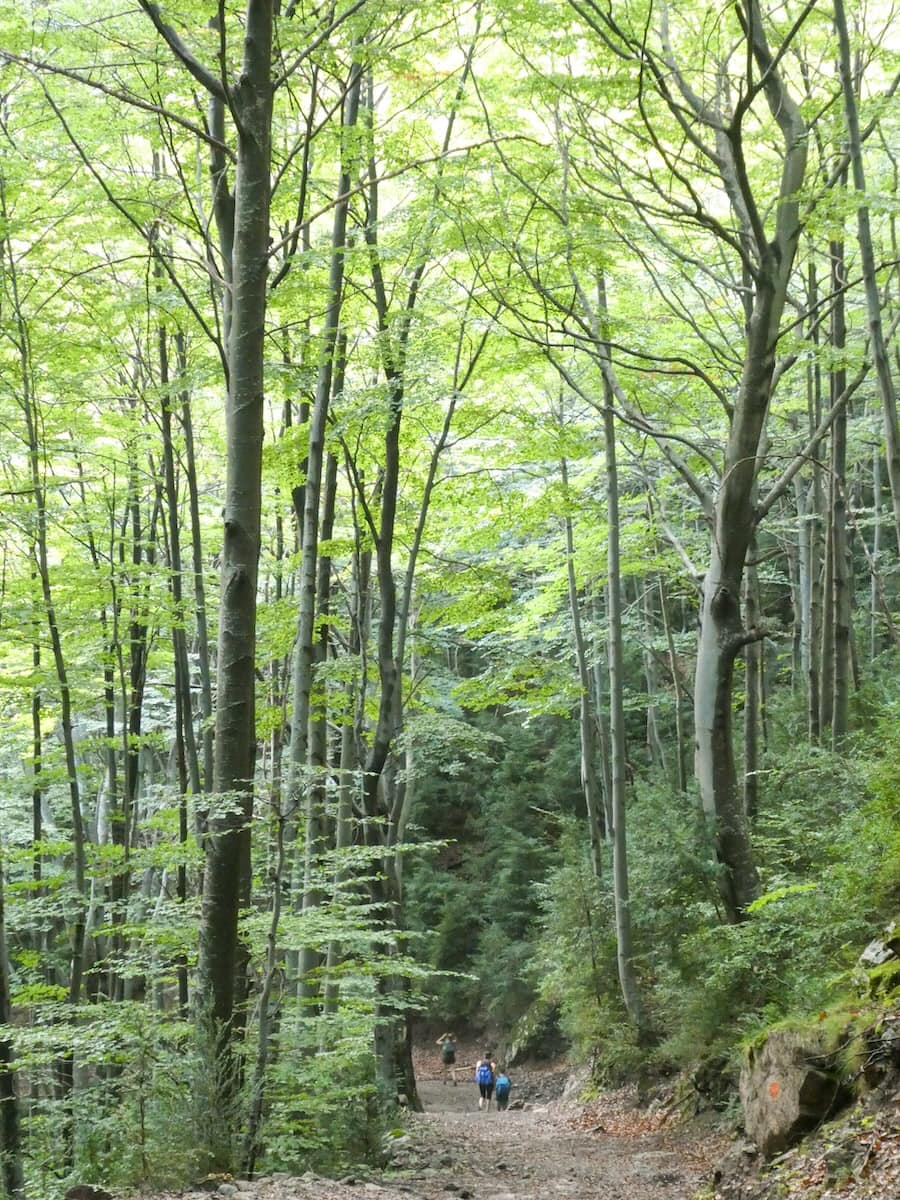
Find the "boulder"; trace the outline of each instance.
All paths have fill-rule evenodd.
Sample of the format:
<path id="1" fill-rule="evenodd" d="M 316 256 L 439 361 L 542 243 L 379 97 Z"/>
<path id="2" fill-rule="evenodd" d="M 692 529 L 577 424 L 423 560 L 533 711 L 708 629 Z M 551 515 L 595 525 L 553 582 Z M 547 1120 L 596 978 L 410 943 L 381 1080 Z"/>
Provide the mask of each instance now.
<path id="1" fill-rule="evenodd" d="M 841 1081 L 833 1067 L 833 1053 L 828 1054 L 820 1031 L 776 1030 L 770 1033 L 762 1044 L 749 1050 L 741 1074 L 739 1088 L 747 1133 L 764 1157 L 769 1158 L 792 1145 L 829 1115 L 845 1098 Z"/>
<path id="2" fill-rule="evenodd" d="M 891 922 L 884 932 L 881 938 L 873 940 L 860 955 L 859 962 L 864 968 L 878 967 L 892 960 L 900 958 L 900 933 L 896 922 Z"/>

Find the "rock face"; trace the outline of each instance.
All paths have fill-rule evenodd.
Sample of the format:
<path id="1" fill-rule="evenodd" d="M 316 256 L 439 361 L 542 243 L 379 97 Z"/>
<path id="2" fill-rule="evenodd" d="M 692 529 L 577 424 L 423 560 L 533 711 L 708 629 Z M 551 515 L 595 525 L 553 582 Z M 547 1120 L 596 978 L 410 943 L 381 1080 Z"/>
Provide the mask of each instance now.
<path id="1" fill-rule="evenodd" d="M 766 1158 L 787 1148 L 831 1113 L 843 1099 L 843 1090 L 839 1078 L 830 1068 L 830 1058 L 813 1032 L 772 1031 L 762 1045 L 749 1051 L 740 1077 L 740 1096 L 744 1111 L 746 1133 Z"/>

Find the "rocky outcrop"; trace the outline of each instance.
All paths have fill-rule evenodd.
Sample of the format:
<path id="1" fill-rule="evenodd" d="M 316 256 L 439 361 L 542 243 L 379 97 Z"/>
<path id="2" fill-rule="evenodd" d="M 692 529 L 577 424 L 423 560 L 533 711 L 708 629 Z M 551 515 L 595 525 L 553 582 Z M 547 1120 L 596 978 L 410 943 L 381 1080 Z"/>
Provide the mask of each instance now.
<path id="1" fill-rule="evenodd" d="M 881 937 L 870 942 L 860 956 L 858 964 L 867 969 L 880 966 L 892 960 L 900 959 L 900 929 L 898 929 L 897 922 L 891 922 L 887 927 Z"/>
<path id="2" fill-rule="evenodd" d="M 762 1044 L 748 1051 L 740 1080 L 740 1096 L 743 1107 L 746 1133 L 767 1159 L 791 1146 L 803 1135 L 827 1117 L 845 1098 L 844 1089 L 833 1064 L 834 1054 L 828 1053 L 823 1038 L 814 1031 L 776 1030 L 769 1033 Z"/>

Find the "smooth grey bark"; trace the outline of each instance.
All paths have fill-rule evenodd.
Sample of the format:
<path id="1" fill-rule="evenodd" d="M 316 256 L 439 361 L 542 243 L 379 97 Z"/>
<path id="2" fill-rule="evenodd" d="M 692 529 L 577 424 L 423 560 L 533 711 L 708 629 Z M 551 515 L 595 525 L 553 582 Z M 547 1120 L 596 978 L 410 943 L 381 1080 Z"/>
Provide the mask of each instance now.
<path id="1" fill-rule="evenodd" d="M 661 574 L 658 579 L 658 587 L 661 617 L 666 640 L 669 669 L 672 680 L 674 695 L 676 745 L 676 783 L 680 792 L 684 793 L 687 789 L 687 771 L 686 764 L 687 742 L 684 728 L 683 683 L 675 645 L 664 578 Z"/>
<path id="2" fill-rule="evenodd" d="M 623 645 L 616 434 L 612 388 L 604 380 L 605 403 L 603 414 L 604 447 L 606 463 L 608 636 L 609 656 L 610 745 L 613 872 L 618 977 L 628 1019 L 639 1033 L 643 1033 L 644 1017 L 633 961 L 634 956 L 627 859 L 626 812 L 626 762 L 624 698 L 624 654 Z M 606 305 L 601 283 L 601 308 L 605 313 Z"/>
<path id="3" fill-rule="evenodd" d="M 761 664 L 761 641 L 749 642 L 745 650 L 744 744 L 743 795 L 744 814 L 750 819 L 755 815 L 758 805 L 759 733 L 760 711 L 759 701 Z M 755 564 L 751 560 L 745 569 L 744 584 L 744 618 L 747 629 L 758 627 L 760 617 L 758 592 L 759 588 Z M 756 546 L 754 541 L 750 548 L 751 557 L 755 552 Z"/>
<path id="4" fill-rule="evenodd" d="M 801 567 L 801 554 L 804 550 L 801 523 L 800 509 L 796 504 L 798 496 L 803 496 L 802 488 L 794 492 L 797 529 L 796 540 L 791 544 L 784 546 L 790 592 L 792 613 L 791 620 L 791 691 L 799 699 L 805 697 L 805 673 L 802 655 L 803 633 L 803 621 L 802 616 L 805 606 L 802 590 L 803 573 Z"/>
<path id="5" fill-rule="evenodd" d="M 847 448 L 847 414 L 844 408 L 835 420 L 832 433 L 830 530 L 831 544 L 831 601 L 833 637 L 832 649 L 833 663 L 831 674 L 833 693 L 831 707 L 831 728 L 832 748 L 838 749 L 848 730 L 851 617 L 850 568 L 847 523 L 846 482 Z M 845 291 L 846 281 L 844 246 L 841 241 L 831 245 L 833 304 L 831 322 L 831 347 L 836 357 L 830 376 L 832 401 L 846 389 L 846 369 L 843 362 L 846 339 Z"/>
<path id="6" fill-rule="evenodd" d="M 20 1106 L 17 1089 L 17 1075 L 14 1064 L 14 1053 L 12 1037 L 0 1037 L 0 1170 L 6 1200 L 26 1200 L 23 1163 Z M 0 851 L 0 1025 L 8 1029 L 12 1022 L 12 1013 L 5 919 L 5 865 Z"/>
<path id="7" fill-rule="evenodd" d="M 166 504 L 168 552 L 170 569 L 169 584 L 173 606 L 172 636 L 175 686 L 181 712 L 180 735 L 183 740 L 186 772 L 191 792 L 196 796 L 201 791 L 200 769 L 191 698 L 189 662 L 185 618 L 183 575 L 178 504 L 178 486 L 173 439 L 172 414 L 175 398 L 171 391 L 167 330 L 161 325 L 158 331 L 158 355 L 161 386 L 163 390 L 160 415 L 162 442 L 163 470 Z"/>
<path id="8" fill-rule="evenodd" d="M 41 646 L 38 620 L 35 620 L 32 647 L 32 665 L 35 683 L 32 689 L 31 704 L 32 732 L 32 879 L 37 886 L 35 895 L 40 896 L 43 870 L 43 855 L 42 851 L 44 786 L 43 779 L 43 736 L 41 723 L 42 695 L 39 684 L 41 664 Z M 36 549 L 32 543 L 32 561 L 35 561 Z M 34 583 L 35 571 L 31 576 Z"/>
<path id="9" fill-rule="evenodd" d="M 200 688 L 199 703 L 203 755 L 202 792 L 212 791 L 214 772 L 214 742 L 212 688 L 212 674 L 208 628 L 204 552 L 200 513 L 190 391 L 184 386 L 180 391 L 180 422 L 184 439 L 184 474 L 187 487 L 190 518 L 192 572 L 196 631 L 196 647 Z M 187 370 L 187 351 L 183 334 L 179 331 L 175 336 L 179 372 L 184 376 Z"/>
<path id="10" fill-rule="evenodd" d="M 346 893 L 351 877 L 341 858 L 341 852 L 352 844 L 354 828 L 354 800 L 358 801 L 362 791 L 359 769 L 365 717 L 366 675 L 364 659 L 366 632 L 370 624 L 369 607 L 371 565 L 371 551 L 362 548 L 361 531 L 357 522 L 354 527 L 355 537 L 348 602 L 350 626 L 348 641 L 348 655 L 359 660 L 358 678 L 348 681 L 346 691 L 347 711 L 341 731 L 337 808 L 334 839 L 337 854 L 334 881 L 334 895 L 340 901 Z M 329 943 L 326 956 L 326 980 L 323 1005 L 325 1013 L 335 1013 L 338 1008 L 340 989 L 335 977 L 335 971 L 343 956 L 343 948 L 339 940 L 333 938 Z"/>
<path id="11" fill-rule="evenodd" d="M 175 398 L 170 388 L 168 345 L 168 334 L 164 325 L 160 325 L 157 336 L 160 379 L 163 391 L 161 405 L 161 428 L 163 448 L 163 468 L 168 529 L 169 584 L 173 608 L 172 633 L 176 711 L 176 748 L 179 778 L 179 841 L 183 846 L 188 840 L 187 793 L 198 796 L 201 789 L 199 762 L 190 685 L 190 674 L 186 632 L 177 484 L 172 426 L 172 410 Z M 186 960 L 182 957 L 176 968 L 179 1004 L 182 1013 L 186 1015 L 188 1008 L 188 974 Z M 177 867 L 176 894 L 183 905 L 187 900 L 187 867 L 182 863 Z"/>
<path id="12" fill-rule="evenodd" d="M 260 1132 L 264 1115 L 266 1074 L 270 1057 L 273 1030 L 272 1005 L 276 986 L 281 976 L 278 939 L 282 908 L 282 892 L 286 860 L 285 849 L 285 816 L 280 810 L 274 813 L 275 824 L 274 855 L 269 880 L 271 890 L 272 904 L 266 939 L 266 950 L 258 1006 L 257 1045 L 250 1090 L 250 1103 L 241 1156 L 243 1169 L 248 1178 L 252 1178 L 260 1146 Z"/>
<path id="13" fill-rule="evenodd" d="M 215 724 L 214 802 L 210 808 L 201 914 L 198 983 L 200 1013 L 214 1062 L 216 1102 L 225 1125 L 239 1079 L 233 1048 L 234 1024 L 243 1020 L 235 1005 L 241 991 L 237 915 L 249 882 L 250 825 L 255 767 L 255 660 L 257 583 L 260 542 L 265 318 L 267 298 L 271 158 L 273 0 L 248 0 L 245 12 L 242 64 L 237 80 L 230 83 L 207 70 L 162 19 L 157 5 L 141 0 L 140 4 L 182 67 L 231 112 L 237 136 L 235 179 L 230 322 L 227 335 L 226 470 L 217 663 L 217 698 Z M 226 1166 L 234 1151 L 227 1134 L 211 1149 L 215 1162 Z M 221 231 L 227 249 L 227 228 Z"/>
<path id="14" fill-rule="evenodd" d="M 824 535 L 821 594 L 822 606 L 819 639 L 819 684 L 818 735 L 823 742 L 830 734 L 833 716 L 835 651 L 834 646 L 834 547 L 835 541 L 833 531 L 834 495 L 834 480 L 830 473 Z M 833 446 L 834 432 L 829 443 Z"/>
<path id="15" fill-rule="evenodd" d="M 563 458 L 560 465 L 561 477 L 565 495 L 566 513 L 564 521 L 568 595 L 577 670 L 580 688 L 579 703 L 579 731 L 581 755 L 581 783 L 586 809 L 591 861 L 595 876 L 599 879 L 602 874 L 602 824 L 603 798 L 597 771 L 596 723 L 592 709 L 592 684 L 581 615 L 574 561 L 575 552 L 573 522 L 569 511 L 570 499 L 567 461 Z"/>
<path id="16" fill-rule="evenodd" d="M 854 188 L 858 198 L 857 211 L 857 234 L 867 311 L 870 340 L 884 421 L 887 472 L 892 500 L 895 538 L 900 550 L 900 441 L 896 395 L 882 322 L 882 306 L 878 291 L 869 209 L 866 199 L 866 186 L 857 101 L 854 87 L 849 36 L 843 0 L 834 0 L 833 11 L 839 46 L 839 73 L 842 91 L 848 148 Z"/>
<path id="17" fill-rule="evenodd" d="M 333 895 L 339 902 L 343 897 L 349 877 L 347 869 L 342 862 L 342 853 L 352 844 L 353 830 L 353 800 L 357 787 L 357 760 L 354 728 L 350 722 L 346 722 L 341 731 L 337 804 L 335 823 L 334 844 L 337 865 L 335 870 Z M 323 1012 L 329 1016 L 338 1012 L 340 989 L 335 973 L 343 955 L 343 948 L 339 939 L 333 938 L 328 943 L 325 966 L 325 985 L 323 991 Z"/>
<path id="18" fill-rule="evenodd" d="M 666 757 L 659 726 L 658 699 L 659 685 L 657 671 L 657 664 L 652 645 L 654 634 L 655 616 L 653 602 L 656 589 L 645 585 L 643 581 L 637 580 L 636 585 L 637 592 L 635 600 L 643 619 L 643 637 L 642 654 L 647 698 L 646 721 L 646 748 L 649 765 L 658 767 L 661 772 L 665 773 L 667 769 Z"/>
<path id="19" fill-rule="evenodd" d="M 270 183 L 269 179 L 272 102 L 271 61 L 273 23 L 272 0 L 248 0 L 241 78 L 229 91 L 238 126 L 231 324 L 227 343 L 229 374 L 226 408 L 227 457 L 218 640 L 214 791 L 218 795 L 210 815 L 201 919 L 199 987 L 213 1030 L 226 1098 L 238 1081 L 227 1077 L 231 1064 L 226 1061 L 235 1011 L 238 909 L 242 884 L 248 868 L 255 752 L 255 672 L 256 594 L 260 540 L 261 470 L 263 430 L 263 361 L 269 227 Z"/>
<path id="20" fill-rule="evenodd" d="M 602 621 L 604 617 L 602 589 L 594 589 L 591 598 L 591 613 L 595 631 L 593 637 L 593 668 L 591 674 L 593 709 L 596 727 L 596 743 L 599 759 L 602 806 L 600 817 L 602 839 L 609 839 L 612 829 L 610 745 L 609 725 L 606 698 L 608 690 L 608 642 L 600 633 Z"/>
<path id="21" fill-rule="evenodd" d="M 117 709 L 115 675 L 115 663 L 120 660 L 118 641 L 118 608 L 114 559 L 111 546 L 107 563 L 101 556 L 93 529 L 87 524 L 86 538 L 92 563 L 101 586 L 107 582 L 113 599 L 110 607 L 105 603 L 100 606 L 99 618 L 103 651 L 103 705 L 106 741 L 105 756 L 105 778 L 98 798 L 95 828 L 92 835 L 99 845 L 108 843 L 113 821 L 120 816 L 120 788 L 117 745 Z M 115 928 L 125 921 L 124 905 L 113 905 L 110 917 L 113 932 L 108 944 L 112 952 L 105 981 L 106 996 L 115 1000 L 121 993 L 121 981 L 117 967 L 118 957 L 125 947 L 120 930 Z M 94 934 L 92 922 L 96 923 L 101 906 L 96 903 L 96 884 L 92 881 L 85 941 L 86 953 L 90 953 L 92 943 L 95 960 L 107 957 L 104 942 Z M 86 987 L 94 1000 L 102 982 L 92 970 L 86 980 Z M 121 876 L 112 878 L 106 888 L 107 899 L 113 901 L 121 887 Z M 78 462 L 79 491 L 83 506 L 87 503 L 83 464 Z M 104 573 L 108 573 L 108 580 L 103 580 Z"/>
<path id="22" fill-rule="evenodd" d="M 826 555 L 824 546 L 825 502 L 823 483 L 823 470 L 818 457 L 814 457 L 806 502 L 802 507 L 805 518 L 801 531 L 803 552 L 808 577 L 804 592 L 804 611 L 803 655 L 805 659 L 807 687 L 807 723 L 810 742 L 815 744 L 821 735 L 821 693 L 822 689 L 821 644 L 824 615 L 822 577 Z M 813 319 L 810 334 L 814 349 L 813 360 L 807 367 L 807 421 L 810 435 L 820 426 L 822 415 L 822 371 L 818 349 L 820 339 L 819 322 Z M 810 312 L 815 314 L 818 302 L 818 281 L 815 261 L 810 256 L 807 291 Z M 798 515 L 802 506 L 798 502 Z"/>
<path id="23" fill-rule="evenodd" d="M 305 783 L 305 804 L 302 910 L 307 913 L 318 907 L 323 898 L 318 877 L 322 854 L 328 849 L 329 835 L 326 806 L 328 759 L 328 725 L 326 701 L 324 695 L 318 704 L 310 706 L 308 746 L 308 777 Z M 312 672 L 327 662 L 331 641 L 330 621 L 331 557 L 320 553 L 318 560 L 316 591 L 316 622 L 318 631 L 314 648 Z M 300 998 L 307 1006 L 319 997 L 320 985 L 312 972 L 321 965 L 322 954 L 309 943 L 301 945 L 298 965 Z M 330 453 L 327 457 L 323 492 L 321 539 L 327 542 L 332 538 L 337 490 L 337 458 Z M 339 349 L 340 356 L 334 379 L 336 396 L 343 390 L 343 349 Z"/>
<path id="24" fill-rule="evenodd" d="M 881 610 L 882 600 L 880 589 L 880 561 L 882 553 L 882 510 L 881 457 L 880 453 L 876 448 L 872 454 L 873 531 L 872 562 L 870 589 L 869 634 L 869 654 L 870 662 L 874 661 L 880 649 L 880 640 L 878 628 L 878 615 Z"/>
<path id="25" fill-rule="evenodd" d="M 796 639 L 796 670 L 802 683 L 804 699 L 808 709 L 807 691 L 810 662 L 809 616 L 813 583 L 811 568 L 812 539 L 810 535 L 811 522 L 808 518 L 806 483 L 798 476 L 794 481 L 793 492 L 797 523 L 797 532 L 795 562 L 795 578 L 793 592 L 793 603 L 795 610 L 795 624 L 798 628 Z"/>

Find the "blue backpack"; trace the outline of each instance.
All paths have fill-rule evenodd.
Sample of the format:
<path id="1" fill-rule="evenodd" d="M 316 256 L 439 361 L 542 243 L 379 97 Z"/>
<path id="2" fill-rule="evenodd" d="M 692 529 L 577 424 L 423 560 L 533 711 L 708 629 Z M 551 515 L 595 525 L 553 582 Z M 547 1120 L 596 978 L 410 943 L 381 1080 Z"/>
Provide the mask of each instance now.
<path id="1" fill-rule="evenodd" d="M 477 1068 L 476 1075 L 476 1082 L 480 1085 L 490 1085 L 493 1081 L 493 1073 L 488 1063 L 483 1063 Z"/>
<path id="2" fill-rule="evenodd" d="M 502 1099 L 509 1095 L 511 1085 L 508 1076 L 504 1073 L 497 1075 L 496 1084 L 496 1095 L 498 1099 Z"/>

